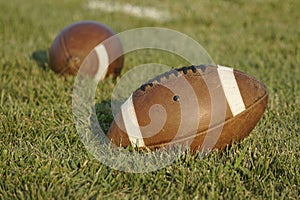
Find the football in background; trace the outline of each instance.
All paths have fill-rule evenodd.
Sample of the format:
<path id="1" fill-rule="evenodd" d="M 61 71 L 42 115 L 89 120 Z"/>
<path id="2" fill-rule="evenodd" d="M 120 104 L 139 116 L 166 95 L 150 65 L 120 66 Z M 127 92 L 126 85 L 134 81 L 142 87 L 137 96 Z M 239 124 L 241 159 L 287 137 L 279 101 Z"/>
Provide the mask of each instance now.
<path id="1" fill-rule="evenodd" d="M 112 30 L 106 26 L 96 21 L 80 21 L 66 27 L 57 35 L 52 44 L 49 53 L 50 67 L 55 72 L 62 75 L 68 74 L 75 75 L 78 71 L 85 57 L 94 50 L 95 55 L 94 56 L 97 62 L 92 62 L 93 66 L 89 66 L 87 73 L 93 75 L 97 74 L 101 67 L 106 69 L 100 69 L 105 71 L 104 77 L 101 77 L 101 79 L 112 74 L 115 78 L 119 75 L 124 61 L 122 46 L 119 39 L 117 38 Z M 101 43 L 104 41 L 109 38 L 108 42 Z"/>
<path id="2" fill-rule="evenodd" d="M 143 149 L 149 149 L 153 150 L 178 144 L 186 146 L 192 151 L 208 151 L 212 149 L 223 149 L 235 141 L 239 141 L 248 135 L 259 121 L 267 106 L 268 94 L 265 85 L 253 77 L 232 68 L 216 65 L 200 65 L 174 69 L 158 76 L 144 84 L 134 92 L 130 96 L 122 105 L 111 126 L 107 137 L 117 146 L 131 146 Z"/>

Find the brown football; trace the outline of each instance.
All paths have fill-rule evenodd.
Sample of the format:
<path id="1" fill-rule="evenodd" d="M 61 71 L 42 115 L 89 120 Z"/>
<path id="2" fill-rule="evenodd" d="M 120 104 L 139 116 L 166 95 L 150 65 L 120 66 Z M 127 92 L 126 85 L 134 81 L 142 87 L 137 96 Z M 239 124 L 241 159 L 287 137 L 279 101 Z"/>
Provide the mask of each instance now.
<path id="1" fill-rule="evenodd" d="M 111 74 L 115 77 L 119 75 L 122 67 L 123 67 L 123 56 L 117 57 L 117 59 L 111 60 L 116 55 L 122 55 L 122 46 L 118 38 L 116 36 L 109 42 L 104 45 L 100 44 L 107 39 L 115 35 L 113 31 L 109 28 L 101 23 L 94 21 L 81 21 L 70 25 L 64 28 L 56 37 L 53 42 L 49 51 L 49 57 L 51 69 L 53 69 L 56 73 L 61 74 L 76 74 L 86 56 L 96 47 L 98 47 L 95 51 L 96 55 L 99 59 L 103 66 L 104 65 L 110 63 L 107 69 L 105 76 L 107 76 Z M 89 74 L 95 74 L 101 66 L 94 65 L 93 68 L 89 68 Z"/>
<path id="2" fill-rule="evenodd" d="M 205 151 L 216 149 L 222 149 L 233 142 L 241 140 L 248 135 L 260 119 L 266 108 L 268 97 L 268 93 L 265 86 L 257 79 L 235 69 L 222 66 L 200 65 L 180 68 L 162 74 L 144 84 L 134 92 L 130 96 L 122 105 L 111 126 L 108 133 L 108 137 L 115 145 L 125 147 L 129 145 L 143 149 L 149 149 L 153 150 L 163 147 L 167 147 L 178 144 L 187 146 L 192 151 L 200 150 Z"/>

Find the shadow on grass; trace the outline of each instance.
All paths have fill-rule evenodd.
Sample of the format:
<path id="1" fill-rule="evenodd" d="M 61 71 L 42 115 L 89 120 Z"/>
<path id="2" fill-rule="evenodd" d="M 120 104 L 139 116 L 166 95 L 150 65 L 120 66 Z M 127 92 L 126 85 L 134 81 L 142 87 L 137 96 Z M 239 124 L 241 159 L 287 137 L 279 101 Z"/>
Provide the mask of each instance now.
<path id="1" fill-rule="evenodd" d="M 99 124 L 104 133 L 107 134 L 108 131 L 111 124 L 113 120 L 113 115 L 111 109 L 111 100 L 109 99 L 98 102 L 95 105 L 96 113 Z"/>
<path id="2" fill-rule="evenodd" d="M 37 50 L 32 53 L 31 58 L 37 63 L 39 67 L 45 70 L 49 65 L 48 52 L 49 51 L 43 50 Z"/>

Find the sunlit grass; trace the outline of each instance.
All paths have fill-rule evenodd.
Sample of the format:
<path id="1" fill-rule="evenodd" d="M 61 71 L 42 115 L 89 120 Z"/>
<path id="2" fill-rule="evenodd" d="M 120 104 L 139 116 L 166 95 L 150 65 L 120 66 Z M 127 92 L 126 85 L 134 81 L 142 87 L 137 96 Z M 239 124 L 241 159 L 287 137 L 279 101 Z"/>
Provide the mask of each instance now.
<path id="1" fill-rule="evenodd" d="M 247 199 L 300 199 L 300 147 L 299 143 L 300 101 L 300 51 L 299 47 L 300 31 L 299 16 L 300 4 L 296 1 L 199 1 L 190 0 L 186 2 L 165 1 L 161 4 L 158 0 L 144 4 L 167 10 L 174 16 L 171 20 L 164 22 L 157 22 L 146 19 L 129 16 L 123 13 L 109 13 L 88 10 L 85 5 L 87 1 L 73 0 L 62 1 L 54 0 L 43 1 L 35 0 L 20 1 L 16 0 L 6 1 L 0 0 L 0 161 L 0 199 L 36 199 L 63 198 L 80 199 L 97 198 L 118 199 L 122 198 L 153 199 Z M 100 21 L 111 27 L 116 33 L 132 28 L 147 26 L 157 26 L 175 29 L 192 37 L 204 46 L 216 63 L 233 67 L 257 77 L 266 85 L 270 94 L 268 108 L 260 122 L 248 137 L 240 143 L 222 152 L 214 152 L 203 158 L 198 155 L 185 154 L 172 165 L 154 172 L 141 174 L 132 174 L 113 170 L 97 161 L 85 148 L 77 135 L 72 114 L 72 105 L 73 77 L 61 78 L 49 69 L 47 52 L 56 34 L 64 27 L 76 21 L 88 19 Z M 187 63 L 183 60 L 159 51 L 150 50 L 137 52 L 127 55 L 122 75 L 135 66 L 149 62 L 166 64 L 175 68 Z M 107 130 L 113 117 L 109 111 L 111 94 L 117 81 L 108 78 L 98 86 L 96 100 L 99 104 L 97 115 L 103 123 L 103 128 Z M 139 1 L 131 1 L 139 5 L 144 5 Z"/>

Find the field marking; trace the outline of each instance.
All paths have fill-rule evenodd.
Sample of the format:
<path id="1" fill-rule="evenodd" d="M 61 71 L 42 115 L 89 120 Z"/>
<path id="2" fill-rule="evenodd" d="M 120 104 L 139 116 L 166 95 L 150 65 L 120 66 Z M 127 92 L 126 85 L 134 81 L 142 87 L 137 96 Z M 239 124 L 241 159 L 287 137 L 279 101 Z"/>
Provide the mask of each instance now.
<path id="1" fill-rule="evenodd" d="M 123 119 L 126 131 L 130 141 L 133 147 L 143 147 L 145 146 L 143 138 L 138 122 L 132 98 L 132 93 L 123 105 L 122 103 L 121 110 Z"/>
<path id="2" fill-rule="evenodd" d="M 138 6 L 127 3 L 122 4 L 120 3 L 113 2 L 93 1 L 89 1 L 87 5 L 88 9 L 99 9 L 105 12 L 117 12 L 117 11 L 125 13 L 136 17 L 147 18 L 157 21 L 166 21 L 170 19 L 171 18 L 169 13 L 165 11 L 158 10 L 157 8 L 152 7 L 148 7 Z"/>
<path id="3" fill-rule="evenodd" d="M 245 106 L 234 74 L 233 69 L 234 68 L 230 68 L 218 65 L 218 68 L 217 68 L 222 87 L 233 116 L 235 116 L 245 110 Z"/>

